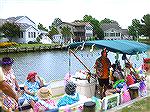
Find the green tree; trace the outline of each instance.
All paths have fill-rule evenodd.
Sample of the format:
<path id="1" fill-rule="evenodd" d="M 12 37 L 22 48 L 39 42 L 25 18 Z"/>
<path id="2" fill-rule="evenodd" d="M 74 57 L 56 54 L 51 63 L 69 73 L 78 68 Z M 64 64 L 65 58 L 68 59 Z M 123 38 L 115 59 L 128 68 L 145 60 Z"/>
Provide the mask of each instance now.
<path id="1" fill-rule="evenodd" d="M 93 28 L 93 35 L 98 39 L 103 39 L 104 37 L 104 33 L 102 29 L 100 28 L 100 24 L 98 20 L 94 18 L 90 15 L 86 15 L 84 16 L 82 21 L 85 22 L 90 22 Z"/>
<path id="2" fill-rule="evenodd" d="M 150 14 L 147 14 L 146 16 L 145 14 L 141 20 L 142 24 L 141 26 L 142 26 L 141 30 L 143 35 L 146 36 L 148 36 L 150 40 Z"/>
<path id="3" fill-rule="evenodd" d="M 20 28 L 17 24 L 8 22 L 7 22 L 0 27 L 0 32 L 2 32 L 11 42 L 13 37 L 14 38 L 19 37 L 21 32 Z"/>
<path id="4" fill-rule="evenodd" d="M 108 18 L 104 18 L 104 19 L 100 21 L 100 25 L 104 24 L 105 23 L 117 23 L 117 24 L 119 23 L 115 21 Z"/>
<path id="5" fill-rule="evenodd" d="M 41 24 L 40 22 L 38 25 L 38 29 L 40 30 L 47 31 L 49 30 Z"/>
<path id="6" fill-rule="evenodd" d="M 59 32 L 53 25 L 50 29 L 49 33 L 48 31 L 48 36 L 53 42 L 53 37 L 52 39 L 53 35 L 59 34 Z"/>
<path id="7" fill-rule="evenodd" d="M 71 39 L 73 35 L 71 31 L 71 27 L 70 29 L 67 25 L 67 27 L 64 26 L 61 30 L 62 37 L 63 37 L 65 41 L 70 41 L 70 39 Z"/>
<path id="8" fill-rule="evenodd" d="M 52 26 L 56 26 L 55 27 L 62 23 L 62 20 L 59 18 L 55 18 L 53 22 L 52 21 Z"/>
<path id="9" fill-rule="evenodd" d="M 132 38 L 134 39 L 139 37 L 137 36 L 141 36 L 142 34 L 141 29 L 142 27 L 139 20 L 137 19 L 133 19 L 132 21 L 132 25 L 128 27 L 129 34 L 134 37 Z"/>
<path id="10" fill-rule="evenodd" d="M 129 35 L 131 35 L 133 38 L 134 40 L 136 37 L 136 31 L 132 25 L 127 27 L 129 28 L 128 29 Z"/>

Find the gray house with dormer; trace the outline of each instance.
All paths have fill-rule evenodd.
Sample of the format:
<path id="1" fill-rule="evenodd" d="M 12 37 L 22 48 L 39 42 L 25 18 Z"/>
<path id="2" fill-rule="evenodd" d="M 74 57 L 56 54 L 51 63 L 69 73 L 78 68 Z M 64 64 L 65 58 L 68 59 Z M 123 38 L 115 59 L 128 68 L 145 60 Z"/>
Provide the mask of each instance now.
<path id="1" fill-rule="evenodd" d="M 126 29 L 122 29 L 119 25 L 119 24 L 115 22 L 113 23 L 105 23 L 101 25 L 101 27 L 104 32 L 104 39 L 107 40 L 116 40 L 127 39 L 131 39 L 131 38 L 128 33 L 128 30 Z"/>

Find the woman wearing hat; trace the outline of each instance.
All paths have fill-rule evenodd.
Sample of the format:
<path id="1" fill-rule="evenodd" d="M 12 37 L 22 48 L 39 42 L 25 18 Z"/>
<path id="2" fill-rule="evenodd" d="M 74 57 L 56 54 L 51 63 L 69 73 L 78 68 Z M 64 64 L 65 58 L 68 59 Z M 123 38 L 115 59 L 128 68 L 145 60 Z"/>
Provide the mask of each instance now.
<path id="1" fill-rule="evenodd" d="M 33 107 L 34 112 L 38 112 L 42 111 L 43 112 L 47 110 L 49 110 L 55 108 L 56 104 L 55 106 L 55 101 L 51 99 L 52 94 L 51 90 L 46 87 L 43 87 L 39 89 L 37 93 L 37 96 L 39 100 L 37 100 L 39 101 L 35 103 L 34 108 Z"/>
<path id="2" fill-rule="evenodd" d="M 65 87 L 65 91 L 66 93 L 58 102 L 57 106 L 59 107 L 73 104 L 79 101 L 80 99 L 79 95 L 80 94 L 76 93 L 76 84 L 75 84 L 72 82 L 68 82 Z"/>
<path id="3" fill-rule="evenodd" d="M 20 91 L 20 87 L 19 87 L 18 83 L 14 74 L 14 72 L 12 68 L 12 64 L 14 63 L 13 59 L 12 59 L 9 57 L 6 57 L 2 58 L 1 62 L 0 62 L 2 66 L 2 69 L 4 73 L 5 79 L 10 86 L 11 84 L 12 89 L 17 92 L 18 91 L 19 92 Z M 16 90 L 16 89 L 17 87 L 17 91 Z"/>
<path id="4" fill-rule="evenodd" d="M 37 73 L 33 71 L 29 73 L 27 77 L 27 81 L 25 81 L 24 86 L 24 90 L 25 92 L 20 99 L 25 98 L 23 99 L 27 99 L 28 103 L 30 103 L 33 108 L 35 101 L 39 100 L 38 99 L 37 94 L 36 94 L 39 89 L 44 85 L 43 82 L 37 74 Z M 40 81 L 35 80 L 37 79 Z"/>
<path id="5" fill-rule="evenodd" d="M 18 90 L 19 93 L 20 89 L 20 88 L 17 81 L 12 68 L 13 61 L 14 63 L 13 59 L 12 59 L 8 57 L 4 57 L 0 62 L 1 66 L 2 66 L 2 70 L 4 74 L 4 76 L 6 83 L 8 83 L 11 87 L 13 90 L 13 91 L 17 93 Z M 10 109 L 8 108 L 17 109 L 18 108 L 18 104 L 13 100 L 15 99 L 13 99 L 7 95 L 3 94 L 4 105 L 6 109 L 7 108 Z M 17 91 L 16 90 L 17 87 Z"/>

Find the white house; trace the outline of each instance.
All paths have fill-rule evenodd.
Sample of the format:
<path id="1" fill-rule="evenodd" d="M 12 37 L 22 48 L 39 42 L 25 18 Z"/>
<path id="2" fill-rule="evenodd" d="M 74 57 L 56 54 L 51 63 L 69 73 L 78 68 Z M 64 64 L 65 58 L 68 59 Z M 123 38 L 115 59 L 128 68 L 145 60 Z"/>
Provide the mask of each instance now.
<path id="1" fill-rule="evenodd" d="M 38 30 L 35 23 L 30 19 L 26 16 L 19 16 L 15 17 L 10 17 L 6 19 L 7 22 L 16 23 L 20 28 L 22 32 L 20 33 L 20 37 L 16 38 L 12 38 L 12 42 L 13 41 L 20 43 L 27 43 L 31 41 L 33 42 L 37 40 L 36 39 L 38 35 Z"/>
<path id="2" fill-rule="evenodd" d="M 53 42 L 60 43 L 58 44 L 63 44 L 64 42 L 64 38 L 63 40 L 62 34 L 56 34 L 58 35 L 53 35 L 52 38 L 53 38 Z"/>
<path id="3" fill-rule="evenodd" d="M 29 41 L 35 42 L 37 38 L 41 33 L 41 32 L 37 27 L 37 26 L 31 19 L 26 16 L 19 16 L 15 17 L 10 17 L 6 19 L 0 19 L 0 23 L 1 23 L 0 25 L 1 25 L 7 22 L 14 23 L 18 25 L 20 27 L 21 31 L 20 36 L 16 38 L 12 38 L 12 41 L 14 41 L 18 43 L 26 43 L 31 42 Z M 49 38 L 45 36 L 42 38 L 46 39 L 45 38 Z M 2 24 L 1 20 L 2 21 L 4 22 Z M 48 39 L 46 40 L 50 41 Z"/>
<path id="4" fill-rule="evenodd" d="M 51 44 L 52 42 L 52 40 L 47 36 L 48 32 L 47 31 L 39 30 L 38 34 L 40 38 L 40 42 L 44 44 Z"/>

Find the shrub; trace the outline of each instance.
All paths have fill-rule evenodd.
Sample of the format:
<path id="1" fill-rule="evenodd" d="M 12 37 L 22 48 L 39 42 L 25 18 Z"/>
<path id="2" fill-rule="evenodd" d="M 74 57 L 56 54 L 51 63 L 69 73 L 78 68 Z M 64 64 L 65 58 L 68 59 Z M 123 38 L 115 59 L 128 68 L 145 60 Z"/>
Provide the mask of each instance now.
<path id="1" fill-rule="evenodd" d="M 33 41 L 29 41 L 28 44 L 37 44 L 38 42 Z"/>
<path id="2" fill-rule="evenodd" d="M 34 42 L 33 41 L 29 41 L 28 44 L 33 44 Z"/>
<path id="3" fill-rule="evenodd" d="M 18 44 L 15 42 L 4 42 L 0 43 L 0 48 L 9 47 L 13 46 L 17 46 Z"/>

